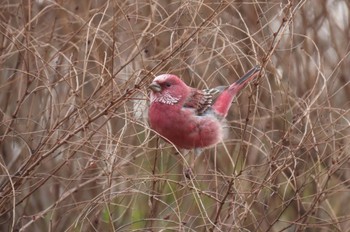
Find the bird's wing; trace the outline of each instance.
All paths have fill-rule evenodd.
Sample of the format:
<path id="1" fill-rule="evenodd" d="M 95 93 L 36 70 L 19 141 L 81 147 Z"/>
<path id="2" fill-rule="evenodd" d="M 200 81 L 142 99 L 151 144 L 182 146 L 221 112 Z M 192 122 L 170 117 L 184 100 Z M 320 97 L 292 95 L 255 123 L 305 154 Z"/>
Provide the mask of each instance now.
<path id="1" fill-rule="evenodd" d="M 197 115 L 202 115 L 207 109 L 211 107 L 213 100 L 214 97 L 219 93 L 223 91 L 226 87 L 224 86 L 221 86 L 211 89 L 197 90 L 199 89 L 192 89 L 192 90 L 189 96 L 184 103 L 183 107 L 196 109 Z"/>

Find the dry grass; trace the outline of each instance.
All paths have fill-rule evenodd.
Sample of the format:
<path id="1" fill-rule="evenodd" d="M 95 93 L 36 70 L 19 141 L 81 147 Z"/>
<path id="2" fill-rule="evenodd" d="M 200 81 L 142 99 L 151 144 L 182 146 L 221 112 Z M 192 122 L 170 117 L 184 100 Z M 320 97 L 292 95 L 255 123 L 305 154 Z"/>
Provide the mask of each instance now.
<path id="1" fill-rule="evenodd" d="M 350 128 L 349 46 L 350 26 L 350 5 L 348 0 L 253 1 L 135 1 L 129 0 L 91 1 L 28 1 L 1 1 L 0 26 L 0 174 L 0 231 L 160 231 L 164 229 L 176 231 L 346 231 L 350 226 Z M 162 140 L 150 130 L 146 118 L 148 95 L 146 85 L 159 73 L 173 73 L 179 75 L 190 85 L 202 88 L 231 83 L 255 64 L 263 66 L 263 72 L 258 81 L 245 89 L 234 104 L 228 118 L 229 137 L 217 147 L 205 151 L 196 161 L 195 177 L 189 181 L 183 174 L 187 156 Z"/>

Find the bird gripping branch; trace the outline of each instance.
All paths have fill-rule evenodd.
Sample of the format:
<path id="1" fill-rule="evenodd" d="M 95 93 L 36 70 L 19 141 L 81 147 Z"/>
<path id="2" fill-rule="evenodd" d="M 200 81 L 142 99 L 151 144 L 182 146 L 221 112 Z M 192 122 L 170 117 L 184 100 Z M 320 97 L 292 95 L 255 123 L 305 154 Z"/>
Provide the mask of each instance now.
<path id="1" fill-rule="evenodd" d="M 224 136 L 224 124 L 223 120 L 226 116 L 234 98 L 240 90 L 244 88 L 247 83 L 259 76 L 260 66 L 255 66 L 239 79 L 228 87 L 208 90 L 199 90 L 188 86 L 177 76 L 170 74 L 165 74 L 157 76 L 149 86 L 151 90 L 150 99 L 150 105 L 148 114 L 150 126 L 156 132 L 179 148 L 190 149 L 196 149 L 205 148 L 213 146 L 222 140 Z M 219 95 L 213 104 L 213 93 L 219 91 Z"/>

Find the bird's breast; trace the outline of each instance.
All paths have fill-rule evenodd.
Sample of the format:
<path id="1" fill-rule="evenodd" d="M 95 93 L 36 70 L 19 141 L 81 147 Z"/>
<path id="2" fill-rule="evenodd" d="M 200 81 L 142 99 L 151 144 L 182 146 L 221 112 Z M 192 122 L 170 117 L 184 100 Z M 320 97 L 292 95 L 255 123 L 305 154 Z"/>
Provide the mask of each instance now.
<path id="1" fill-rule="evenodd" d="M 172 105 L 168 105 L 157 103 L 151 105 L 149 112 L 149 120 L 151 128 L 171 142 L 179 148 L 192 149 L 192 148 L 207 147 L 214 145 L 222 139 L 222 124 L 214 115 L 206 114 L 198 117 L 193 109 L 179 107 Z"/>

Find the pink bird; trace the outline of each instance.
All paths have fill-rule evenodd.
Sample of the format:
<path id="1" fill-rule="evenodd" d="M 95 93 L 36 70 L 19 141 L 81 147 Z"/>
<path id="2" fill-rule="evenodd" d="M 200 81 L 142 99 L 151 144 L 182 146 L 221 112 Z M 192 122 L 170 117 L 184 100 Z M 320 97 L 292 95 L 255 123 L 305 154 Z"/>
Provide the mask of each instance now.
<path id="1" fill-rule="evenodd" d="M 224 124 L 223 120 L 226 116 L 234 98 L 240 90 L 244 88 L 247 83 L 255 78 L 259 75 L 260 67 L 256 66 L 250 70 L 242 77 L 228 87 L 220 87 L 208 90 L 199 90 L 188 86 L 177 76 L 170 74 L 165 74 L 157 76 L 149 86 L 151 90 L 150 99 L 150 107 L 148 112 L 150 127 L 169 142 L 173 143 L 177 148 L 188 149 L 195 149 L 196 153 L 200 153 L 203 148 L 207 148 L 215 145 L 223 139 L 224 135 Z M 220 93 L 213 104 L 213 93 L 221 92 Z"/>

